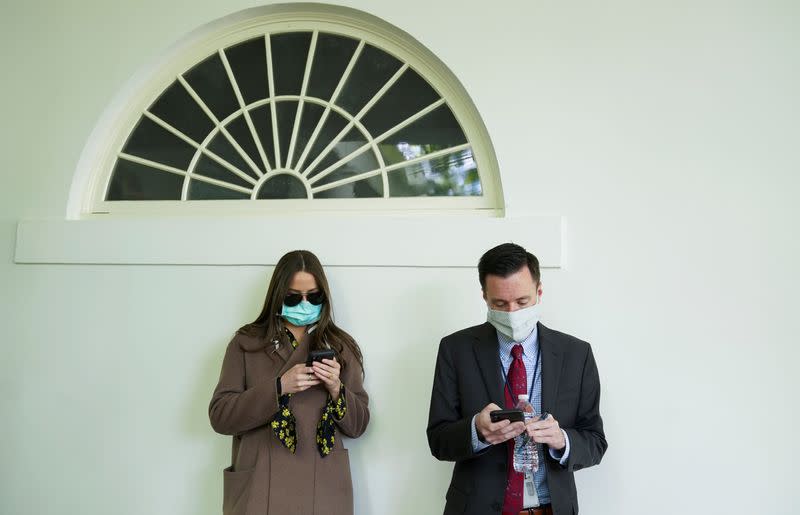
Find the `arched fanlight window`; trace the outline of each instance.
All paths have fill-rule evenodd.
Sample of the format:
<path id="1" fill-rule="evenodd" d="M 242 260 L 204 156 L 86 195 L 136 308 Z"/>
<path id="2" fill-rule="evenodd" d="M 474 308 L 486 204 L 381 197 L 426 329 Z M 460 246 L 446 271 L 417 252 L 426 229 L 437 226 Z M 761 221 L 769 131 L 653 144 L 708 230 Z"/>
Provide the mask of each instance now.
<path id="1" fill-rule="evenodd" d="M 248 10 L 199 30 L 150 81 L 151 100 L 140 94 L 139 106 L 128 106 L 128 130 L 120 130 L 96 177 L 93 189 L 92 212 L 148 211 L 154 200 L 174 209 L 201 209 L 221 202 L 230 208 L 230 202 L 286 210 L 301 202 L 302 209 L 501 209 L 496 162 L 489 137 L 472 102 L 453 74 L 432 54 L 404 32 L 372 16 L 351 9 L 315 4 L 286 4 Z"/>

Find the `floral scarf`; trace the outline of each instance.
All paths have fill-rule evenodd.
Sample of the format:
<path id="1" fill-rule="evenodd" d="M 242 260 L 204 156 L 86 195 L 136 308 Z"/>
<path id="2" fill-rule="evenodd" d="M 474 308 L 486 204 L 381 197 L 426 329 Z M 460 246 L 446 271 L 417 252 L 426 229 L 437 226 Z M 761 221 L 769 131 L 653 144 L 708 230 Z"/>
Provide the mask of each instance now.
<path id="1" fill-rule="evenodd" d="M 335 402 L 329 394 L 316 429 L 316 442 L 319 453 L 323 458 L 330 454 L 334 446 L 335 440 L 335 421 L 341 420 L 346 414 L 345 388 L 342 383 L 339 397 Z M 270 420 L 270 425 L 274 433 L 281 443 L 294 455 L 297 443 L 296 436 L 296 419 L 289 406 L 292 394 L 287 393 L 279 396 L 277 411 Z M 293 350 L 298 346 L 298 342 L 291 333 L 287 330 Z"/>

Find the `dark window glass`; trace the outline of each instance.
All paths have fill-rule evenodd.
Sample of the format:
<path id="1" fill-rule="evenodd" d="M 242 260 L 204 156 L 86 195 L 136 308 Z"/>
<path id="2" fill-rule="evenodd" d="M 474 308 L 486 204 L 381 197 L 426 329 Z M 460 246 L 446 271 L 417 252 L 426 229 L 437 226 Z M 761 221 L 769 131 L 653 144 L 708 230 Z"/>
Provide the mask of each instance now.
<path id="1" fill-rule="evenodd" d="M 368 112 L 361 120 L 373 136 L 377 137 L 441 98 L 422 76 L 408 68 L 397 81 Z"/>
<path id="2" fill-rule="evenodd" d="M 444 104 L 401 130 L 393 134 L 382 141 L 380 147 L 383 154 L 384 160 L 387 165 L 398 163 L 411 158 L 466 143 L 467 139 L 448 106 Z M 401 150 L 410 147 L 420 147 L 421 154 L 414 153 L 410 158 L 408 153 Z"/>
<path id="3" fill-rule="evenodd" d="M 204 200 L 249 199 L 251 195 L 197 180 L 192 180 L 189 186 L 189 190 L 188 194 L 189 200 Z"/>
<path id="4" fill-rule="evenodd" d="M 276 95 L 296 95 L 300 94 L 311 38 L 311 32 L 295 32 L 282 34 L 272 35 L 270 40 L 272 52 L 273 76 Z"/>
<path id="5" fill-rule="evenodd" d="M 265 98 L 269 96 L 265 41 L 264 37 L 258 37 L 230 47 L 224 50 L 246 105 Z"/>
<path id="6" fill-rule="evenodd" d="M 301 94 L 314 32 L 305 30 L 254 37 L 211 54 L 182 75 L 201 102 L 196 101 L 180 81 L 174 81 L 150 106 L 147 111 L 170 126 L 168 130 L 145 114 L 132 130 L 121 152 L 246 190 L 240 191 L 143 165 L 119 157 L 112 173 L 106 200 L 181 200 L 183 182 L 188 181 L 187 199 L 248 199 L 256 181 L 276 168 L 287 169 L 293 173 L 270 175 L 256 193 L 258 199 L 307 198 L 307 190 L 345 183 L 312 195 L 318 198 L 358 198 L 432 196 L 482 196 L 477 167 L 463 130 L 446 102 L 399 130 L 394 129 L 442 99 L 429 82 L 416 71 L 407 67 L 390 86 L 388 82 L 404 64 L 389 53 L 366 43 L 356 56 L 361 40 L 330 33 L 317 33 L 305 98 L 323 102 L 271 98 L 267 60 L 272 60 L 272 84 L 276 97 Z M 352 119 L 382 88 L 387 88 L 370 109 L 339 138 Z M 246 111 L 242 112 L 234 86 L 240 91 Z M 341 89 L 332 107 L 328 103 L 339 84 Z M 225 122 L 227 137 L 215 123 Z M 367 172 L 378 172 L 369 178 L 357 179 Z M 231 78 L 224 65 L 223 56 L 230 65 Z M 351 62 L 353 67 L 345 80 L 344 73 Z M 213 115 L 206 114 L 200 104 L 205 104 Z M 374 139 L 388 133 L 386 137 L 372 145 Z M 196 144 L 187 143 L 177 131 Z M 195 146 L 206 144 L 202 152 Z"/>
<path id="7" fill-rule="evenodd" d="M 324 100 L 329 100 L 340 80 L 358 44 L 356 40 L 332 34 L 319 34 L 318 40 L 306 95 Z"/>
<path id="8" fill-rule="evenodd" d="M 335 102 L 354 116 L 361 109 L 401 66 L 400 61 L 387 53 L 367 44 L 359 57 L 342 91 Z"/>
<path id="9" fill-rule="evenodd" d="M 215 125 L 192 97 L 181 83 L 174 81 L 159 97 L 150 107 L 149 111 L 168 123 L 198 143 L 202 142 Z"/>
<path id="10" fill-rule="evenodd" d="M 208 145 L 208 149 L 240 171 L 256 179 L 257 175 L 247 163 L 222 132 L 218 132 Z M 207 161 L 210 158 L 204 155 Z"/>
<path id="11" fill-rule="evenodd" d="M 123 148 L 123 152 L 155 162 L 184 170 L 186 170 L 195 152 L 195 148 L 190 145 L 148 118 L 142 117 Z"/>
<path id="12" fill-rule="evenodd" d="M 310 138 L 320 119 L 324 110 L 322 106 L 309 102 L 305 102 L 303 106 L 293 157 L 291 164 L 293 166 L 297 163 L 309 142 Z"/>
<path id="13" fill-rule="evenodd" d="M 204 154 L 200 159 L 195 168 L 194 173 L 240 186 L 252 189 L 253 185 Z"/>
<path id="14" fill-rule="evenodd" d="M 238 109 L 239 105 L 220 57 L 215 53 L 194 67 L 184 74 L 185 79 L 220 121 Z"/>
<path id="15" fill-rule="evenodd" d="M 155 169 L 119 158 L 116 163 L 107 196 L 107 200 L 116 201 L 126 200 L 130 201 L 147 200 L 180 200 L 184 177 L 179 175 Z"/>
<path id="16" fill-rule="evenodd" d="M 266 168 L 256 146 L 253 135 L 243 115 L 232 120 L 226 127 L 232 137 L 239 145 L 262 173 L 266 173 Z M 243 170 L 252 176 L 255 176 L 251 166 L 247 165 L 247 168 Z"/>
<path id="17" fill-rule="evenodd" d="M 250 115 L 257 134 L 262 143 L 262 146 L 271 166 L 274 167 L 276 162 L 275 157 L 273 138 L 272 119 L 272 114 L 270 104 L 265 104 L 250 111 Z"/>
<path id="18" fill-rule="evenodd" d="M 296 199 L 307 198 L 307 190 L 301 181 L 297 177 L 286 174 L 277 174 L 264 182 L 258 193 L 258 199 Z"/>
<path id="19" fill-rule="evenodd" d="M 295 101 L 280 101 L 276 103 L 276 111 L 278 123 L 279 144 L 281 155 L 281 165 L 284 166 L 288 151 L 295 121 L 295 117 L 298 103 Z"/>

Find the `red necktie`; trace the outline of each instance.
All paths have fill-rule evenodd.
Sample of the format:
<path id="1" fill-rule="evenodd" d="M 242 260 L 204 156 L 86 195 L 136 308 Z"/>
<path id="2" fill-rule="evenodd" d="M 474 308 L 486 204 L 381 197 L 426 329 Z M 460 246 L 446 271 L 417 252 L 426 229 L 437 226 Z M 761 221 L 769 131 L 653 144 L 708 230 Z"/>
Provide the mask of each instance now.
<path id="1" fill-rule="evenodd" d="M 523 349 L 520 344 L 515 344 L 511 351 L 512 359 L 507 376 L 507 387 L 504 388 L 506 408 L 511 409 L 515 407 L 518 401 L 518 395 L 527 395 L 527 376 L 525 367 L 522 359 Z M 524 474 L 516 472 L 513 467 L 513 455 L 515 439 L 507 441 L 508 455 L 507 484 L 504 501 L 503 513 L 512 513 L 517 514 L 523 509 L 523 490 Z"/>

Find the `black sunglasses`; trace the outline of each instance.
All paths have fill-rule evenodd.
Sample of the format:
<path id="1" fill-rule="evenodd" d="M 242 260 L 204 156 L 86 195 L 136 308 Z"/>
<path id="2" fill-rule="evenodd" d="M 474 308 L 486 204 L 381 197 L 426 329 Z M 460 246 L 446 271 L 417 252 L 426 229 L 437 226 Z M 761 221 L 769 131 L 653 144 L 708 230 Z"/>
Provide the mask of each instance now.
<path id="1" fill-rule="evenodd" d="M 325 300 L 325 293 L 321 290 L 316 291 L 303 294 L 299 293 L 289 293 L 284 298 L 284 304 L 291 307 L 299 304 L 303 299 L 304 296 L 308 302 L 314 305 L 321 305 Z"/>

